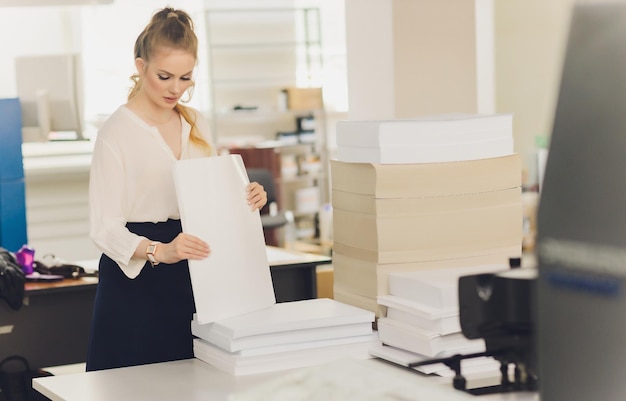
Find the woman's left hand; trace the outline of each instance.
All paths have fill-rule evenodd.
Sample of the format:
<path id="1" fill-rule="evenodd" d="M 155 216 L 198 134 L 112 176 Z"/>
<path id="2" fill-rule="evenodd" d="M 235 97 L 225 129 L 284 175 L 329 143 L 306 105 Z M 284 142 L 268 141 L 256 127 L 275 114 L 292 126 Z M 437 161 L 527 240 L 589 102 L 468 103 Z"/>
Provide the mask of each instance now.
<path id="1" fill-rule="evenodd" d="M 253 211 L 262 208 L 267 202 L 267 194 L 263 186 L 256 182 L 252 182 L 246 187 L 247 193 L 247 199 L 248 203 Z"/>

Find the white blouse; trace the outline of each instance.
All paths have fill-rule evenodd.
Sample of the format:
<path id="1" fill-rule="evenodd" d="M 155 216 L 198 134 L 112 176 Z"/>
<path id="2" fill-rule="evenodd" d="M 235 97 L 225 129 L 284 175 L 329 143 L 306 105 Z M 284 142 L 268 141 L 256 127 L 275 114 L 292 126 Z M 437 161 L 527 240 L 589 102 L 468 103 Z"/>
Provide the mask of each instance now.
<path id="1" fill-rule="evenodd" d="M 129 278 L 135 278 L 140 272 L 146 260 L 133 258 L 135 250 L 144 237 L 131 233 L 125 226 L 127 222 L 162 222 L 168 219 L 180 219 L 173 177 L 173 165 L 177 159 L 156 128 L 147 124 L 126 106 L 120 106 L 107 120 L 100 129 L 95 142 L 90 174 L 89 194 L 90 216 L 90 236 L 92 240 L 101 251 L 115 261 Z M 191 127 L 181 115 L 182 129 L 182 146 L 181 159 L 209 156 L 205 150 L 193 145 L 189 140 Z M 198 111 L 191 109 L 197 116 L 196 126 L 203 137 L 214 149 L 210 132 L 209 122 Z"/>

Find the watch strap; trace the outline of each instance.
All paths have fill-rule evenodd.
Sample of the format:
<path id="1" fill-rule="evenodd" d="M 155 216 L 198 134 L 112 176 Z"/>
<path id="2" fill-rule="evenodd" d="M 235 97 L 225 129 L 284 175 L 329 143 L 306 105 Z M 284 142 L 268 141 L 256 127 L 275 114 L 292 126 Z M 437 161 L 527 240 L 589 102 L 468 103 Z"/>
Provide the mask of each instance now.
<path id="1" fill-rule="evenodd" d="M 146 256 L 152 267 L 154 267 L 160 263 L 156 258 L 155 255 L 157 248 L 160 243 L 156 241 L 151 241 L 146 250 Z"/>

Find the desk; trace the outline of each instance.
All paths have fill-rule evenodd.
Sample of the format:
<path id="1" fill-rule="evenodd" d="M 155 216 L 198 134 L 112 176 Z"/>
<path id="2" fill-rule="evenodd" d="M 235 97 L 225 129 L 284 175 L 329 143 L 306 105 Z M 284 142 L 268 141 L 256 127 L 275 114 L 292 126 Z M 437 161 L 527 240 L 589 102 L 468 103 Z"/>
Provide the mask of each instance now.
<path id="1" fill-rule="evenodd" d="M 97 287 L 97 278 L 87 277 L 76 280 L 70 279 L 52 283 L 35 282 L 27 283 L 24 304 L 19 311 L 12 310 L 4 301 L 0 302 L 0 360 L 8 355 L 22 355 L 27 359 L 33 368 L 71 364 L 85 362 L 94 300 Z M 316 266 L 330 263 L 332 258 L 272 247 L 268 247 L 268 258 L 277 302 L 316 298 Z M 97 266 L 97 261 L 89 261 L 89 266 Z"/>
<path id="2" fill-rule="evenodd" d="M 267 248 L 271 274 L 277 303 L 307 299 L 312 299 L 317 297 L 317 282 L 316 267 L 320 265 L 330 264 L 332 261 L 331 257 L 301 252 L 268 246 Z"/>
<path id="3" fill-rule="evenodd" d="M 118 400 L 151 401 L 179 400 L 192 401 L 261 401 L 322 400 L 361 401 L 365 399 L 381 401 L 401 400 L 424 401 L 524 401 L 539 401 L 537 393 L 516 393 L 485 395 L 478 397 L 453 389 L 448 378 L 426 377 L 375 359 L 367 360 L 340 360 L 316 367 L 247 376 L 232 376 L 196 359 L 124 368 L 34 379 L 32 387 L 54 401 L 103 401 Z"/>
<path id="4" fill-rule="evenodd" d="M 79 363 L 85 361 L 92 311 L 98 279 L 88 277 L 79 279 L 68 279 L 53 283 L 26 283 L 24 303 L 20 310 L 13 310 L 4 302 L 0 302 L 0 359 L 12 354 L 25 356 L 33 368 L 65 364 Z"/>

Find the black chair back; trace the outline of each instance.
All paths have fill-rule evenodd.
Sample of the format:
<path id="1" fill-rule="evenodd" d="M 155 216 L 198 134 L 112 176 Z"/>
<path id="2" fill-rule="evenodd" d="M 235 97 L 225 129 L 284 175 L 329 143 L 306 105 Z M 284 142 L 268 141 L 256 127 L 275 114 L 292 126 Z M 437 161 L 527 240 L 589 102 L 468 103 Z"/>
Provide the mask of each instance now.
<path id="1" fill-rule="evenodd" d="M 274 178 L 270 170 L 261 168 L 249 168 L 246 169 L 250 182 L 257 182 L 263 186 L 267 194 L 267 202 L 265 206 L 261 210 L 261 214 L 269 214 L 269 208 L 271 203 L 279 203 L 277 197 L 276 189 L 275 185 Z"/>

